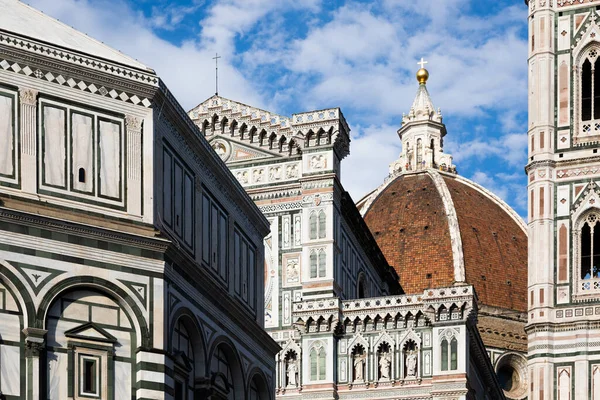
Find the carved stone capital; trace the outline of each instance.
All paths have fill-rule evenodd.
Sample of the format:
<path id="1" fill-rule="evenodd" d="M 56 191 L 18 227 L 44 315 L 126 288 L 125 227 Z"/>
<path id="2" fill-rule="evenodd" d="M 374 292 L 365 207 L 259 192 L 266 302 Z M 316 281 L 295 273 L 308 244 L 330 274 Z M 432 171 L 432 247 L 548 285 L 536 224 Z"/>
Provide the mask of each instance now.
<path id="1" fill-rule="evenodd" d="M 126 126 L 128 131 L 130 131 L 141 132 L 142 120 L 142 119 L 133 116 L 127 115 L 125 118 Z"/>
<path id="2" fill-rule="evenodd" d="M 32 89 L 26 88 L 21 88 L 20 90 L 19 88 L 20 97 L 20 101 L 22 105 L 36 106 L 37 98 L 38 91 Z"/>
<path id="3" fill-rule="evenodd" d="M 45 345 L 43 342 L 31 341 L 26 341 L 25 344 L 25 353 L 26 357 L 40 357 L 40 355 L 45 349 Z"/>

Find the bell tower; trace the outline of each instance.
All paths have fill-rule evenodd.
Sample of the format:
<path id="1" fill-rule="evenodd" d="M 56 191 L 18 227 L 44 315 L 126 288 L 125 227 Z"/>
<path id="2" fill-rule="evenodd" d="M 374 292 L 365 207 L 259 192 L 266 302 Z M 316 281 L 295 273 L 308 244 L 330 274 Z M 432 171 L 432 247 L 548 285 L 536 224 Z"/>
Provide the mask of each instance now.
<path id="1" fill-rule="evenodd" d="M 600 1 L 525 0 L 529 8 L 528 21 L 528 113 L 528 218 L 529 253 L 528 266 L 528 371 L 530 382 L 529 399 L 600 399 L 600 275 L 600 155 L 598 149 L 600 142 L 600 39 Z"/>
<path id="2" fill-rule="evenodd" d="M 446 134 L 446 128 L 442 121 L 442 115 L 440 110 L 435 110 L 427 89 L 426 84 L 430 73 L 423 67 L 427 62 L 422 59 L 418 64 L 422 67 L 417 72 L 416 76 L 419 86 L 408 116 L 403 113 L 402 126 L 397 132 L 402 144 L 402 152 L 398 160 L 390 164 L 390 174 L 415 171 L 431 168 L 453 171 L 452 156 L 443 153 L 443 138 Z"/>

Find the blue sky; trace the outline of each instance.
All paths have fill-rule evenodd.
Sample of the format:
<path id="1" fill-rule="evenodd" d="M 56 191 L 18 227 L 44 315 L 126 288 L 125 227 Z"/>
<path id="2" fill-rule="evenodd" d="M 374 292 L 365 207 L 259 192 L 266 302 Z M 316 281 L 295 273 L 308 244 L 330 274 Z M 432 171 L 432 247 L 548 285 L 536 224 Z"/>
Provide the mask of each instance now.
<path id="1" fill-rule="evenodd" d="M 153 67 L 187 110 L 214 94 L 214 53 L 220 53 L 220 95 L 285 115 L 322 108 L 340 107 L 352 129 L 351 155 L 342 162 L 342 182 L 356 200 L 381 184 L 387 175 L 388 165 L 400 154 L 400 143 L 396 134 L 403 112 L 408 112 L 417 88 L 414 76 L 419 58 L 425 57 L 430 75 L 428 88 L 435 106 L 441 108 L 448 131 L 445 141 L 445 151 L 453 155 L 460 174 L 481 184 L 505 200 L 521 215 L 526 215 L 526 177 L 522 169 L 526 163 L 527 85 L 527 10 L 523 1 L 431 0 L 389 0 L 367 1 L 313 0 L 26 0 L 25 2 Z"/>

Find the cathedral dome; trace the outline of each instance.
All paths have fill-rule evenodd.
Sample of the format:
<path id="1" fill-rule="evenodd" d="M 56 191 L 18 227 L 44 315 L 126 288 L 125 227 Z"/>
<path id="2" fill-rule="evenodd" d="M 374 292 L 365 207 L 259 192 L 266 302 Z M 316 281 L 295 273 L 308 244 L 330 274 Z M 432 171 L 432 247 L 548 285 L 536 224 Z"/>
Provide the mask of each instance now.
<path id="1" fill-rule="evenodd" d="M 506 203 L 476 183 L 457 175 L 430 169 L 417 172 L 405 172 L 392 177 L 379 188 L 360 201 L 358 205 L 367 224 L 388 261 L 398 272 L 402 286 L 407 293 L 419 293 L 428 288 L 441 287 L 462 283 L 474 285 L 482 306 L 524 312 L 527 308 L 527 238 L 525 223 Z"/>

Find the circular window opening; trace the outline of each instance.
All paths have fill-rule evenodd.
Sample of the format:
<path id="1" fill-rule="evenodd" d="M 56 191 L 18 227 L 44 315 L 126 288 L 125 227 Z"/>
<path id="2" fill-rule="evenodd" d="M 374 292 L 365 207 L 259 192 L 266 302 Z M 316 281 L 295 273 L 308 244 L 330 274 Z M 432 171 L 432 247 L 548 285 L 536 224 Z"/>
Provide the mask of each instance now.
<path id="1" fill-rule="evenodd" d="M 502 389 L 505 391 L 510 392 L 513 388 L 518 386 L 519 377 L 515 370 L 510 366 L 507 365 L 500 367 L 497 373 L 498 380 Z"/>
<path id="2" fill-rule="evenodd" d="M 513 352 L 507 352 L 500 356 L 496 363 L 495 369 L 498 382 L 501 388 L 502 388 L 507 399 L 521 400 L 527 397 L 527 377 L 526 373 L 527 369 L 527 362 L 523 355 Z"/>

